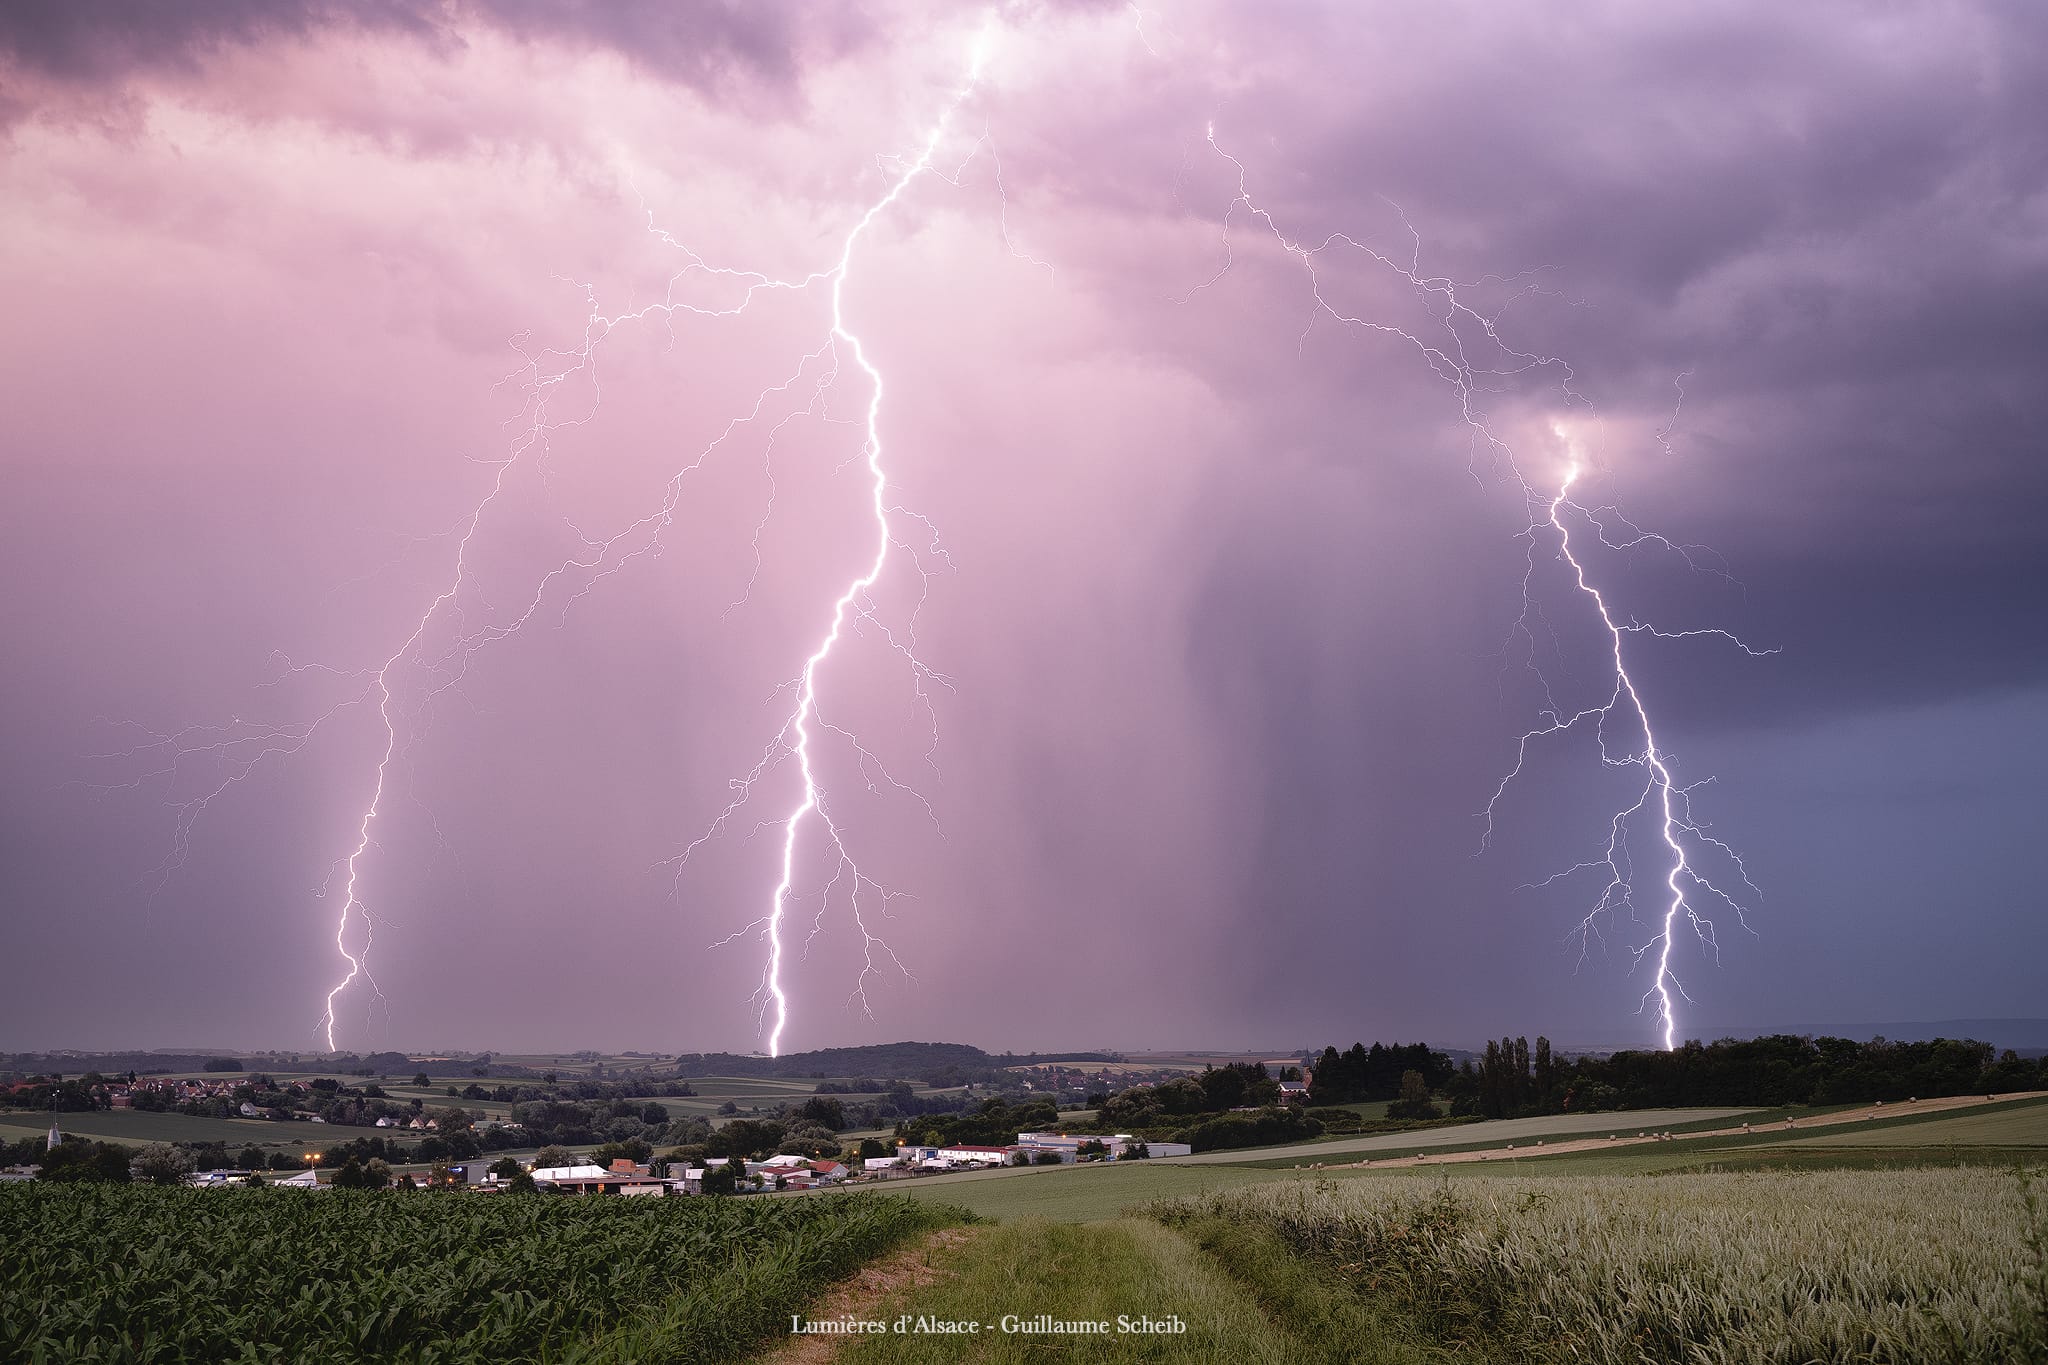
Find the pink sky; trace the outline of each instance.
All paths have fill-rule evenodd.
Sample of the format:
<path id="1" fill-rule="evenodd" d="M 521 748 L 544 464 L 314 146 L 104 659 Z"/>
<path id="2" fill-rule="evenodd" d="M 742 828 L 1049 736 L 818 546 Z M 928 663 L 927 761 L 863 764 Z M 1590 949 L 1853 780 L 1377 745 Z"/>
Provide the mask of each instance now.
<path id="1" fill-rule="evenodd" d="M 927 1036 L 1002 1046 L 1285 1045 L 1528 1030 L 1647 1042 L 1627 922 L 1585 963 L 1568 936 L 1588 897 L 1515 890 L 1587 855 L 1611 795 L 1590 752 L 1562 745 L 1515 789 L 1484 859 L 1474 821 L 1544 697 L 1503 643 L 1520 609 L 1525 507 L 1502 450 L 1477 439 L 1457 394 L 1400 335 L 1316 317 L 1309 273 L 1233 201 L 1238 181 L 1296 242 L 1343 232 L 1496 316 L 1510 351 L 1447 329 L 1385 266 L 1340 245 L 1318 259 L 1316 282 L 1338 312 L 1472 349 L 1476 415 L 1539 486 L 1562 468 L 1564 420 L 1601 462 L 1599 498 L 1716 557 L 1744 586 L 1637 553 L 1606 564 L 1626 613 L 1738 629 L 1788 653 L 1763 663 L 1682 648 L 1645 661 L 1689 781 L 1708 776 L 1715 834 L 1754 852 L 1759 935 L 1724 932 L 1721 964 L 1685 948 L 1694 1019 L 1736 1025 L 2028 1011 L 2031 987 L 1996 954 L 1907 952 L 1929 895 L 1983 906 L 1964 942 L 2013 941 L 2006 836 L 2021 781 L 2000 735 L 2042 742 L 2040 651 L 1958 623 L 2036 613 L 2007 597 L 2043 487 L 2012 436 L 2038 415 L 2039 329 L 2014 320 L 2043 279 L 2040 154 L 2029 149 L 2033 24 L 1589 9 L 1565 23 L 1495 11 L 1075 7 L 618 10 L 599 18 L 484 4 L 155 14 L 147 21 L 11 19 L 0 74 L 9 625 L 10 911 L 32 972 L 62 985 L 0 1009 L 15 1042 L 307 1045 L 333 979 L 338 886 L 383 750 L 368 681 L 450 581 L 466 519 L 514 459 L 464 552 L 464 583 L 390 672 L 401 744 L 360 875 L 383 1001 L 352 987 L 337 1018 L 340 1045 L 754 1047 L 763 913 L 796 774 L 778 767 L 725 835 L 676 868 L 777 734 L 794 674 L 870 545 L 859 443 L 869 390 L 845 353 L 825 389 L 829 286 L 753 292 L 732 271 L 791 281 L 824 271 L 955 92 L 978 37 L 988 61 L 935 160 L 856 245 L 846 317 L 878 367 L 897 536 L 872 625 L 820 677 L 824 719 L 861 735 L 871 768 L 835 735 L 819 761 L 850 847 L 893 898 L 863 1014 L 860 941 L 815 840 L 799 860 L 790 1046 Z M 310 739 L 224 787 L 206 756 L 132 745 L 191 727 L 299 725 L 327 715 Z M 1586 622 L 1550 598 L 1553 685 L 1599 687 Z M 1872 724 L 1914 761 L 1847 787 L 1814 775 L 1854 770 Z M 1904 867 L 1859 867 L 1858 839 L 1932 823 Z M 914 616 L 918 656 L 953 683 L 921 702 L 901 654 Z M 1911 666 L 1871 667 L 1878 631 L 1896 630 Z M 608 573 L 561 567 L 616 536 Z M 59 998 L 97 1022 L 50 1022 Z"/>

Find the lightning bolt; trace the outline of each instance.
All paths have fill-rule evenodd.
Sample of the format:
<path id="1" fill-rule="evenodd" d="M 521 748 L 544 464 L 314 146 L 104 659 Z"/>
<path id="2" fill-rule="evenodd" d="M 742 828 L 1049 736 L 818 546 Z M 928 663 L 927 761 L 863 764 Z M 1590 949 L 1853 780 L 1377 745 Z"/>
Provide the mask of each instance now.
<path id="1" fill-rule="evenodd" d="M 754 570 L 731 610 L 746 602 L 760 567 L 760 536 L 774 508 L 773 447 L 786 425 L 802 415 L 837 422 L 825 409 L 846 353 L 868 387 L 861 448 L 876 539 L 866 566 L 835 597 L 826 627 L 791 683 L 792 707 L 759 764 L 733 785 L 739 794 L 676 863 L 727 826 L 767 772 L 793 756 L 801 778 L 801 798 L 784 818 L 780 873 L 766 914 L 725 941 L 759 929 L 768 942 L 760 999 L 775 1010 L 769 1048 L 778 1051 L 789 1014 L 784 932 L 803 837 L 814 817 L 837 863 L 823 889 L 813 938 L 836 895 L 847 901 L 863 950 L 852 999 L 867 1009 L 866 984 L 885 967 L 910 974 L 869 920 L 897 898 L 856 864 L 820 779 L 816 744 L 825 735 L 846 743 L 868 791 L 910 794 L 936 823 L 930 803 L 820 707 L 820 675 L 848 634 L 871 630 L 910 666 L 914 699 L 937 732 L 930 688 L 951 685 L 915 653 L 916 623 L 929 591 L 928 559 L 950 563 L 931 521 L 890 499 L 880 422 L 884 380 L 849 318 L 844 294 L 858 247 L 876 221 L 927 171 L 957 186 L 967 166 L 985 153 L 993 165 L 1004 244 L 1021 260 L 1051 270 L 1012 241 L 999 157 L 986 130 L 950 173 L 934 164 L 962 106 L 978 87 L 997 31 L 991 16 L 972 43 L 967 72 L 907 163 L 888 157 L 886 190 L 852 223 L 831 266 L 789 279 L 712 263 L 647 217 L 647 231 L 683 258 L 659 299 L 634 311 L 606 314 L 588 285 L 581 286 L 589 307 L 579 345 L 532 350 L 515 338 L 523 363 L 514 376 L 524 394 L 523 428 L 478 501 L 444 534 L 455 541 L 449 574 L 380 665 L 359 671 L 283 660 L 282 680 L 329 674 L 361 689 L 305 721 L 274 724 L 242 721 L 144 735 L 127 748 L 91 757 L 141 768 L 127 781 L 95 786 L 98 794 L 162 784 L 170 794 L 189 788 L 194 768 L 203 773 L 198 792 L 172 799 L 176 814 L 170 850 L 148 876 L 151 900 L 187 862 L 194 828 L 217 799 L 273 762 L 299 754 L 344 713 L 367 708 L 375 713 L 381 733 L 368 798 L 320 896 L 340 882 L 333 940 L 342 968 L 324 995 L 315 1033 L 334 1051 L 339 1002 L 360 980 L 383 1001 L 368 962 L 376 922 L 365 897 L 365 875 L 410 742 L 428 705 L 459 686 L 478 652 L 521 631 L 558 595 L 564 615 L 604 580 L 658 552 L 676 520 L 686 484 L 745 427 L 771 424 L 762 459 L 770 493 L 753 538 Z M 536 464 L 544 476 L 555 432 L 592 421 L 599 406 L 599 356 L 606 341 L 634 324 L 738 317 L 764 294 L 807 290 L 827 286 L 831 313 L 824 338 L 672 475 L 655 507 L 607 536 L 567 523 L 578 548 L 542 574 L 509 614 L 492 611 L 471 568 L 471 548 L 518 470 Z M 903 633 L 880 620 L 872 593 L 899 551 L 925 581 Z M 737 299 L 703 304 L 683 295 L 686 282 L 738 290 Z M 592 395 L 587 411 L 556 412 L 577 381 L 588 381 Z M 804 401 L 778 417 L 771 408 L 794 390 Z"/>
<path id="2" fill-rule="evenodd" d="M 782 933 L 795 883 L 798 853 L 807 820 L 816 815 L 836 868 L 825 894 L 845 875 L 853 878 L 848 900 L 863 943 L 864 962 L 855 990 L 865 1006 L 864 988 L 880 951 L 901 970 L 901 960 L 871 931 L 858 905 L 861 887 L 874 885 L 850 854 L 840 828 L 826 808 L 813 755 L 814 728 L 828 728 L 819 716 L 819 674 L 843 639 L 851 619 L 874 617 L 870 594 L 881 579 L 898 542 L 891 523 L 880 414 L 886 393 L 883 376 L 847 319 L 844 297 L 857 246 L 875 221 L 901 197 L 918 177 L 934 169 L 934 158 L 959 109 L 980 82 L 994 30 L 986 25 L 976 42 L 966 79 L 930 128 L 919 151 L 845 235 L 837 262 L 829 271 L 832 341 L 845 346 L 869 389 L 861 454 L 869 479 L 875 548 L 865 570 L 846 584 L 833 604 L 825 632 L 801 666 L 792 707 L 776 740 L 796 762 L 802 785 L 798 802 L 784 819 L 779 876 L 764 914 L 756 923 L 769 945 L 761 991 L 774 1018 L 767 1037 L 769 1055 L 778 1056 L 789 1018 L 789 995 L 782 978 L 786 950 Z M 720 816 L 721 824 L 745 800 L 762 769 L 759 765 L 741 786 L 741 797 Z M 935 676 L 902 644 L 917 679 Z M 863 766 L 875 760 L 856 744 Z"/>
<path id="3" fill-rule="evenodd" d="M 1553 700 L 1540 725 L 1519 737 L 1516 760 L 1485 809 L 1489 839 L 1495 807 L 1526 763 L 1531 744 L 1591 723 L 1603 765 L 1640 768 L 1644 783 L 1633 799 L 1612 814 L 1600 856 L 1551 875 L 1534 886 L 1551 886 L 1587 870 L 1606 875 L 1598 897 L 1575 931 L 1583 956 L 1602 919 L 1633 908 L 1635 875 L 1627 837 L 1631 823 L 1648 812 L 1666 863 L 1662 884 L 1666 897 L 1655 935 L 1632 951 L 1636 964 L 1654 964 L 1639 1009 L 1654 1011 L 1664 1048 L 1675 1047 L 1678 1027 L 1677 999 L 1690 1000 L 1671 963 L 1681 919 L 1708 951 L 1719 958 L 1715 926 L 1694 900 L 1696 894 L 1728 906 L 1747 929 L 1746 908 L 1702 870 L 1696 854 L 1708 850 L 1727 864 L 1750 895 L 1761 896 L 1737 851 L 1708 833 L 1691 809 L 1692 785 L 1679 785 L 1656 735 L 1649 710 L 1628 665 L 1624 641 L 1633 634 L 1664 640 L 1716 638 L 1755 658 L 1777 652 L 1753 648 L 1732 633 L 1714 628 L 1672 631 L 1616 617 L 1605 592 L 1593 581 L 1574 547 L 1569 515 L 1590 524 L 1599 545 L 1624 550 L 1649 541 L 1692 562 L 1684 547 L 1634 529 L 1628 541 L 1609 541 L 1601 516 L 1573 500 L 1572 491 L 1585 472 L 1585 454 L 1561 424 L 1552 430 L 1566 445 L 1570 460 L 1554 495 L 1545 504 L 1541 523 L 1530 530 L 1530 574 L 1534 573 L 1536 533 L 1555 533 L 1556 555 L 1577 591 L 1590 605 L 1607 638 L 1613 689 L 1604 702 L 1566 715 Z M 1533 600 L 1525 577 L 1525 614 L 1517 629 L 1526 633 Z M 1632 738 L 1625 745 L 1611 736 L 1613 722 Z"/>
<path id="4" fill-rule="evenodd" d="M 1777 651 L 1756 649 L 1720 629 L 1669 631 L 1618 617 L 1574 547 L 1571 520 L 1581 520 L 1607 549 L 1656 548 L 1676 554 L 1695 570 L 1722 571 L 1701 563 L 1695 550 L 1635 527 L 1611 508 L 1590 511 L 1571 498 L 1586 469 L 1586 457 L 1561 423 L 1552 423 L 1552 433 L 1569 446 L 1569 465 L 1552 493 L 1542 492 L 1524 476 L 1517 454 L 1486 417 L 1486 397 L 1520 378 L 1549 375 L 1565 410 L 1593 407 L 1573 386 L 1573 369 L 1561 358 L 1514 348 L 1499 331 L 1502 308 L 1483 313 L 1464 298 L 1475 285 L 1422 273 L 1419 235 L 1392 201 L 1412 246 L 1401 260 L 1343 232 L 1332 233 L 1311 245 L 1288 234 L 1250 192 L 1247 167 L 1218 144 L 1213 121 L 1204 134 L 1211 150 L 1235 171 L 1236 191 L 1222 215 L 1222 265 L 1180 299 L 1183 304 L 1218 284 L 1236 265 L 1231 226 L 1241 214 L 1260 226 L 1268 239 L 1297 260 L 1308 282 L 1309 305 L 1296 350 L 1304 350 L 1316 326 L 1327 323 L 1404 344 L 1455 394 L 1460 419 L 1514 481 L 1534 515 L 1526 536 L 1529 559 L 1516 633 L 1531 643 L 1530 664 L 1549 701 L 1538 725 L 1518 737 L 1515 761 L 1483 810 L 1482 850 L 1490 844 L 1497 805 L 1527 764 L 1532 745 L 1583 726 L 1595 730 L 1604 765 L 1640 768 L 1644 786 L 1610 818 L 1604 851 L 1533 885 L 1546 887 L 1591 870 L 1607 875 L 1600 896 L 1576 926 L 1582 961 L 1603 920 L 1634 908 L 1636 872 L 1629 850 L 1630 824 L 1647 814 L 1663 852 L 1664 904 L 1653 936 L 1633 950 L 1635 968 L 1650 964 L 1650 982 L 1638 1011 L 1654 1010 L 1664 1047 L 1675 1046 L 1678 999 L 1688 999 L 1673 966 L 1674 945 L 1682 924 L 1717 958 L 1716 929 L 1699 902 L 1725 904 L 1748 928 L 1744 906 L 1702 868 L 1703 856 L 1723 860 L 1747 894 L 1760 895 L 1736 851 L 1709 833 L 1692 812 L 1692 792 L 1702 783 L 1679 784 L 1654 731 L 1650 709 L 1630 669 L 1624 642 L 1633 635 L 1665 640 L 1714 638 L 1757 658 Z M 1557 558 L 1607 634 L 1613 684 L 1606 701 L 1572 712 L 1558 704 L 1540 670 L 1534 670 L 1534 621 L 1540 614 L 1534 585 L 1538 540 L 1554 536 Z M 1426 332 L 1348 311 L 1328 297 L 1318 266 L 1324 256 L 1341 250 L 1363 259 L 1380 277 L 1409 293 L 1433 321 Z M 1530 276 L 1488 277 L 1483 283 L 1520 286 L 1508 301 L 1538 288 Z M 1677 407 L 1653 437 L 1667 453 Z M 1673 381 L 1682 404 L 1688 371 Z M 1626 539 L 1609 540 L 1608 525 L 1621 527 Z M 1624 745 L 1618 735 L 1633 730 L 1634 740 Z"/>

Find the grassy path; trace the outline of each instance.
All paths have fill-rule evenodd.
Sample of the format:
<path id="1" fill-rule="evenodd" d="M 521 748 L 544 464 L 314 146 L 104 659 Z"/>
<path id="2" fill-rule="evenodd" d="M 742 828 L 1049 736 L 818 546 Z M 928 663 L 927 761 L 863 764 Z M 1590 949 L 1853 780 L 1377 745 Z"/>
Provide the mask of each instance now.
<path id="1" fill-rule="evenodd" d="M 1256 1246 L 1199 1247 L 1186 1236 L 1154 1222 L 1124 1219 L 1083 1225 L 1026 1219 L 955 1238 L 935 1262 L 937 1272 L 890 1294 L 850 1305 L 853 1316 L 886 1325 L 879 1334 L 796 1340 L 765 1358 L 771 1362 L 802 1360 L 805 1365 L 923 1365 L 927 1363 L 1156 1362 L 1162 1365 L 1319 1365 L 1324 1361 L 1416 1365 L 1446 1359 L 1385 1336 L 1361 1316 L 1331 1322 L 1326 1311 L 1295 1324 L 1292 1313 L 1327 1295 L 1285 1277 L 1309 1272 L 1298 1261 L 1286 1266 L 1251 1265 L 1244 1258 L 1261 1254 Z"/>

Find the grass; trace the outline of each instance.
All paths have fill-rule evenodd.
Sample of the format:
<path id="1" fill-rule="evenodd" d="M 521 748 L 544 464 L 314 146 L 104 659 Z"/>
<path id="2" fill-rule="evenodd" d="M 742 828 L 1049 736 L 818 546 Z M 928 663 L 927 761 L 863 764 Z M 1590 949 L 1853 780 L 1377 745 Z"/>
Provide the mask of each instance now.
<path id="1" fill-rule="evenodd" d="M 1228 1263 L 1270 1298 L 1298 1297 L 1301 1274 L 1259 1247 L 1258 1233 L 1274 1238 L 1328 1287 L 1355 1299 L 1366 1318 L 1406 1323 L 1476 1359 L 1501 1362 L 1922 1362 L 1937 1365 L 2048 1359 L 2048 1268 L 2041 1262 L 2048 1215 L 2012 1171 L 1922 1170 L 1884 1173 L 1701 1174 L 1643 1178 L 1526 1178 L 1457 1183 L 1416 1179 L 1278 1182 L 1163 1202 L 1154 1214 L 1202 1241 L 1252 1236 L 1251 1251 Z"/>
<path id="2" fill-rule="evenodd" d="M 223 1142 L 232 1149 L 251 1144 L 269 1147 L 303 1145 L 313 1147 L 374 1131 L 305 1123 L 283 1123 L 258 1119 L 222 1119 L 181 1114 L 115 1110 L 58 1114 L 53 1116 L 61 1132 L 99 1140 L 139 1145 L 155 1142 Z M 0 1136 L 12 1140 L 46 1134 L 53 1115 L 23 1111 L 0 1114 Z"/>
<path id="3" fill-rule="evenodd" d="M 2048 1148 L 2048 1100 L 2029 1100 L 1954 1113 L 1917 1116 L 1836 1134 L 1821 1133 L 1801 1138 L 1786 1137 L 1775 1140 L 1774 1146 L 1888 1147 L 1907 1146 L 1927 1148 L 1948 1146 Z"/>
<path id="4" fill-rule="evenodd" d="M 1159 1365 L 1210 1365 L 1224 1361 L 1258 1365 L 1301 1365 L 1303 1341 L 1267 1317 L 1260 1305 L 1183 1237 L 1155 1223 L 1126 1220 L 1082 1226 L 1026 1220 L 985 1230 L 956 1255 L 948 1278 L 883 1302 L 870 1316 L 893 1323 L 898 1317 L 981 1324 L 973 1335 L 897 1334 L 853 1338 L 835 1358 L 839 1365 L 921 1365 L 967 1361 L 988 1365 L 1036 1365 L 1048 1361 L 1155 1362 Z M 1109 1331 L 1089 1334 L 1004 1331 L 1004 1316 L 1028 1322 L 1045 1316 L 1064 1323 L 1107 1323 Z M 1154 1334 L 1118 1330 L 1117 1318 L 1182 1322 L 1183 1333 Z"/>
<path id="5" fill-rule="evenodd" d="M 924 1177 L 889 1182 L 883 1189 L 925 1201 L 959 1206 L 988 1219 L 1038 1218 L 1064 1222 L 1089 1222 L 1114 1218 L 1126 1210 L 1165 1198 L 1303 1178 L 1300 1172 L 1229 1166 L 1185 1166 L 1173 1162 L 1133 1162 L 1033 1168 L 982 1174 Z M 1341 1178 L 1373 1177 L 1369 1170 L 1324 1173 Z"/>
<path id="6" fill-rule="evenodd" d="M 1213 1152 L 1175 1160 L 1181 1162 L 1232 1164 L 1256 1163 L 1290 1168 L 1307 1162 L 1355 1159 L 1359 1157 L 1413 1155 L 1418 1152 L 1449 1152 L 1496 1148 L 1508 1142 L 1532 1144 L 1539 1139 L 1581 1138 L 1613 1132 L 1632 1135 L 1641 1131 L 1678 1131 L 1726 1126 L 1732 1120 L 1766 1121 L 1774 1112 L 1782 1119 L 1784 1111 L 1726 1108 L 1652 1110 L 1494 1120 L 1397 1133 L 1333 1138 L 1253 1151 Z M 1802 1109 L 1804 1115 L 1822 1111 Z"/>
<path id="7" fill-rule="evenodd" d="M 1318 1105 L 1314 1107 L 1318 1114 L 1327 1109 L 1334 1110 L 1339 1109 L 1348 1111 L 1365 1120 L 1380 1120 L 1388 1117 L 1387 1110 L 1392 1101 L 1384 1100 L 1362 1101 L 1338 1105 Z"/>

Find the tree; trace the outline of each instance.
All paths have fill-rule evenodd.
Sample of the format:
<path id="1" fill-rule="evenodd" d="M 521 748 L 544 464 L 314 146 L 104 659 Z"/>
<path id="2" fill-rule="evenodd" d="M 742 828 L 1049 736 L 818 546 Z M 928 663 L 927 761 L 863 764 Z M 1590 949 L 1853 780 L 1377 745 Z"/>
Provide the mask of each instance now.
<path id="1" fill-rule="evenodd" d="M 413 1078 L 413 1085 L 423 1087 L 430 1085 L 430 1077 L 424 1072 L 419 1072 Z"/>
<path id="2" fill-rule="evenodd" d="M 181 1184 L 194 1168 L 191 1156 L 181 1149 L 166 1143 L 152 1143 L 142 1149 L 129 1164 L 131 1180 L 162 1186 Z"/>
<path id="3" fill-rule="evenodd" d="M 871 1137 L 863 1139 L 859 1145 L 858 1154 L 861 1159 L 879 1159 L 889 1155 L 889 1149 L 879 1140 Z"/>
<path id="4" fill-rule="evenodd" d="M 260 1146 L 250 1145 L 243 1148 L 237 1156 L 236 1165 L 241 1169 L 255 1170 L 264 1168 L 267 1163 L 267 1156 Z"/>
<path id="5" fill-rule="evenodd" d="M 578 1159 L 575 1153 L 566 1147 L 552 1144 L 540 1149 L 536 1155 L 534 1164 L 537 1169 L 543 1169 L 572 1166 L 578 1164 Z"/>
<path id="6" fill-rule="evenodd" d="M 638 1138 L 606 1143 L 593 1150 L 590 1159 L 594 1164 L 608 1167 L 612 1162 L 621 1159 L 630 1161 L 637 1165 L 648 1161 L 653 1153 L 650 1144 Z"/>
<path id="7" fill-rule="evenodd" d="M 522 1171 L 510 1178 L 508 1190 L 513 1193 L 537 1193 L 539 1187 L 530 1173 Z"/>
<path id="8" fill-rule="evenodd" d="M 835 1132 L 848 1127 L 842 1102 L 833 1096 L 815 1095 L 793 1110 L 790 1118 Z"/>
<path id="9" fill-rule="evenodd" d="M 118 1144 L 87 1141 L 67 1137 L 57 1147 L 46 1152 L 40 1159 L 41 1170 L 37 1179 L 54 1182 L 125 1183 L 130 1181 L 131 1150 Z"/>
<path id="10" fill-rule="evenodd" d="M 702 1192 L 711 1195 L 729 1195 L 733 1193 L 738 1181 L 744 1173 L 744 1167 L 737 1157 L 723 1164 L 706 1170 L 702 1182 Z"/>
<path id="11" fill-rule="evenodd" d="M 433 1109 L 426 1116 L 435 1123 L 437 1131 L 446 1137 L 456 1132 L 468 1130 L 474 1126 L 474 1118 L 467 1110 L 455 1106 Z"/>
<path id="12" fill-rule="evenodd" d="M 1442 1111 L 1433 1103 L 1425 1080 L 1420 1072 L 1412 1070 L 1402 1073 L 1399 1097 L 1389 1104 L 1387 1112 L 1390 1118 L 1413 1119 L 1434 1119 L 1442 1116 Z"/>
<path id="13" fill-rule="evenodd" d="M 488 1174 L 504 1179 L 512 1179 L 522 1173 L 523 1169 L 519 1162 L 511 1156 L 502 1156 L 487 1168 Z"/>
<path id="14" fill-rule="evenodd" d="M 748 1157 L 773 1152 L 783 1139 L 783 1126 L 773 1119 L 736 1118 L 712 1133 L 706 1142 L 713 1155 L 733 1155 Z"/>
<path id="15" fill-rule="evenodd" d="M 1120 1160 L 1140 1160 L 1149 1159 L 1150 1154 L 1148 1145 L 1143 1142 L 1134 1142 L 1126 1146 L 1121 1155 Z"/>

